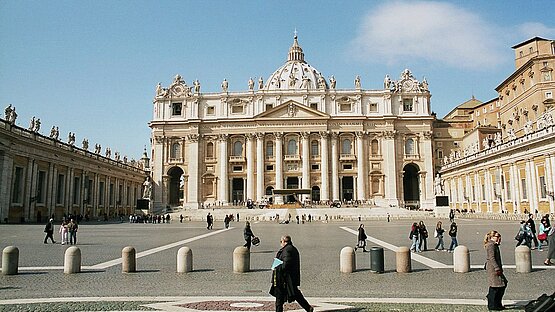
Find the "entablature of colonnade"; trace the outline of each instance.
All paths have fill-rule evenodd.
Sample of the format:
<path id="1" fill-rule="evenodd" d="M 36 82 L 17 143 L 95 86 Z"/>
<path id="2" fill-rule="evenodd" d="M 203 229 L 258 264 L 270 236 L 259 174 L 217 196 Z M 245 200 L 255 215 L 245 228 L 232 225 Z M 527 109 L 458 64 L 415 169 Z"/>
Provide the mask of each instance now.
<path id="1" fill-rule="evenodd" d="M 441 167 L 441 174 L 447 174 L 473 166 L 480 167 L 484 167 L 488 163 L 496 163 L 513 162 L 518 159 L 532 158 L 548 154 L 553 154 L 555 151 L 555 125 L 553 125 L 524 136 L 495 146 L 471 155 L 463 157 Z"/>

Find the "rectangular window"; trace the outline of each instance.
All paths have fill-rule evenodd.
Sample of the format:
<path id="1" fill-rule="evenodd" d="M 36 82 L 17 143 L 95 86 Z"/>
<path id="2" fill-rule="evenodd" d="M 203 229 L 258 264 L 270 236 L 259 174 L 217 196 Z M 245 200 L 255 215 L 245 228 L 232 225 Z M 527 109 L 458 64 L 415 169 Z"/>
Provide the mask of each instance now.
<path id="1" fill-rule="evenodd" d="M 266 111 L 272 109 L 273 107 L 273 105 L 271 104 L 266 104 L 265 107 L 266 107 Z"/>
<path id="2" fill-rule="evenodd" d="M 311 103 L 310 106 L 312 109 L 317 110 L 318 110 L 318 103 Z"/>
<path id="3" fill-rule="evenodd" d="M 407 112 L 412 111 L 413 111 L 413 100 L 411 99 L 403 99 L 403 111 Z"/>
<path id="4" fill-rule="evenodd" d="M 209 107 L 207 107 L 207 115 L 214 115 L 215 113 L 215 107 L 211 106 Z"/>
<path id="5" fill-rule="evenodd" d="M 236 172 L 241 172 L 243 171 L 243 167 L 241 166 L 233 166 L 233 171 Z"/>
<path id="6" fill-rule="evenodd" d="M 369 111 L 372 112 L 377 112 L 378 110 L 378 108 L 377 103 L 370 103 L 369 106 Z"/>
<path id="7" fill-rule="evenodd" d="M 65 192 L 65 175 L 59 173 L 57 181 L 56 196 L 56 204 L 60 205 L 63 204 L 64 200 Z"/>
<path id="8" fill-rule="evenodd" d="M 539 177 L 540 195 L 542 199 L 546 199 L 547 195 L 547 190 L 546 181 L 544 176 L 541 176 Z"/>
<path id="9" fill-rule="evenodd" d="M 12 203 L 22 204 L 23 194 L 22 195 L 23 188 L 23 168 L 21 167 L 16 167 L 15 169 L 13 182 Z"/>
<path id="10" fill-rule="evenodd" d="M 172 116 L 181 116 L 182 110 L 182 103 L 172 103 Z"/>
<path id="11" fill-rule="evenodd" d="M 526 179 L 521 179 L 522 196 L 523 199 L 526 200 L 527 200 L 527 192 L 526 183 Z"/>
<path id="12" fill-rule="evenodd" d="M 242 105 L 233 105 L 232 108 L 232 114 L 242 114 L 244 111 L 244 106 Z"/>
<path id="13" fill-rule="evenodd" d="M 44 171 L 39 171 L 38 174 L 37 184 L 36 195 L 36 200 L 37 204 L 44 204 L 46 196 L 45 197 L 46 191 L 46 172 Z"/>
<path id="14" fill-rule="evenodd" d="M 352 164 L 344 164 L 343 166 L 343 170 L 352 170 L 353 168 Z"/>
<path id="15" fill-rule="evenodd" d="M 105 198 L 105 183 L 101 181 L 100 183 L 99 181 L 99 204 L 100 206 L 104 206 Z"/>
<path id="16" fill-rule="evenodd" d="M 266 144 L 266 156 L 268 157 L 272 157 L 274 156 L 273 143 L 274 142 L 268 141 Z"/>
<path id="17" fill-rule="evenodd" d="M 349 112 L 352 110 L 352 106 L 351 103 L 341 103 L 340 106 L 340 111 L 343 112 Z"/>
<path id="18" fill-rule="evenodd" d="M 80 178 L 78 177 L 74 177 L 73 185 L 73 189 L 72 204 L 77 205 L 79 204 L 80 196 L 81 185 L 80 184 Z"/>
<path id="19" fill-rule="evenodd" d="M 553 92 L 549 91 L 545 93 L 545 98 L 548 99 L 552 99 L 553 97 L 552 93 Z"/>
<path id="20" fill-rule="evenodd" d="M 512 200 L 512 195 L 510 185 L 510 180 L 508 179 L 506 179 L 505 184 L 506 186 L 505 187 L 507 196 L 507 200 Z"/>
<path id="21" fill-rule="evenodd" d="M 131 194 L 129 185 L 126 189 L 127 198 L 126 199 L 126 205 L 131 205 Z"/>
<path id="22" fill-rule="evenodd" d="M 319 170 L 319 165 L 317 164 L 313 164 L 312 166 L 311 164 L 311 169 L 314 170 Z"/>
<path id="23" fill-rule="evenodd" d="M 266 171 L 273 171 L 274 170 L 274 166 L 272 165 L 267 165 L 266 167 Z"/>
<path id="24" fill-rule="evenodd" d="M 92 204 L 92 200 L 91 200 L 94 189 L 93 181 L 92 179 L 88 179 L 88 182 L 86 186 L 85 195 L 85 200 L 86 204 Z"/>

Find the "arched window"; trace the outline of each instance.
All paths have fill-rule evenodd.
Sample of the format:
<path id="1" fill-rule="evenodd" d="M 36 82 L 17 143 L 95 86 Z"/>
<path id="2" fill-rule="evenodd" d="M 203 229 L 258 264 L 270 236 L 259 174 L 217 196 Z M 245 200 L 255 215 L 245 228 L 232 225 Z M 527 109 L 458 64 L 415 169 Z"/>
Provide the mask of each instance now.
<path id="1" fill-rule="evenodd" d="M 371 142 L 371 154 L 374 155 L 379 155 L 379 144 L 377 139 L 373 139 Z"/>
<path id="2" fill-rule="evenodd" d="M 243 145 L 241 141 L 236 141 L 233 145 L 233 156 L 242 156 L 243 152 Z"/>
<path id="3" fill-rule="evenodd" d="M 405 145 L 405 154 L 408 155 L 414 155 L 414 140 L 410 138 L 406 140 Z"/>
<path id="4" fill-rule="evenodd" d="M 180 145 L 179 143 L 175 143 L 171 145 L 170 158 L 175 159 L 180 157 Z"/>
<path id="5" fill-rule="evenodd" d="M 266 157 L 273 157 L 274 155 L 274 143 L 272 141 L 268 141 L 267 143 L 266 141 Z"/>
<path id="6" fill-rule="evenodd" d="M 288 141 L 287 150 L 287 155 L 297 155 L 297 142 L 295 139 L 291 139 Z"/>
<path id="7" fill-rule="evenodd" d="M 349 139 L 344 139 L 342 142 L 342 154 L 347 154 L 347 155 L 351 154 L 352 147 L 351 140 Z"/>
<path id="8" fill-rule="evenodd" d="M 320 155 L 319 150 L 319 148 L 318 141 L 315 140 L 311 142 L 311 154 L 312 156 L 316 156 Z"/>
<path id="9" fill-rule="evenodd" d="M 206 152 L 206 157 L 209 158 L 213 158 L 214 156 L 214 144 L 211 142 L 210 141 L 207 145 Z"/>

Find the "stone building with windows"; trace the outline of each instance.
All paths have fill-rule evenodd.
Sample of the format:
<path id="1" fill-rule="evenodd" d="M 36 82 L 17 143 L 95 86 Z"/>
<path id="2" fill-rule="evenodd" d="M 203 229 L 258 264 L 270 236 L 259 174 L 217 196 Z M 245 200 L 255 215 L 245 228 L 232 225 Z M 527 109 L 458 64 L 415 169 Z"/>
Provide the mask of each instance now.
<path id="1" fill-rule="evenodd" d="M 65 215 L 88 215 L 92 218 L 111 217 L 135 212 L 136 199 L 141 198 L 141 189 L 145 180 L 145 172 L 140 162 L 128 161 L 126 156 L 122 160 L 117 153 L 112 156 L 110 152 L 100 156 L 100 146 L 95 147 L 95 151 L 89 151 L 88 142 L 84 139 L 81 147 L 75 146 L 75 137 L 71 132 L 67 143 L 60 140 L 54 128 L 49 137 L 40 134 L 38 126 L 33 129 L 24 129 L 14 124 L 15 118 L 0 119 L 0 221 L 5 222 L 45 222 L 50 217 L 60 220 Z M 11 114 L 11 104 L 6 110 L 6 115 Z"/>
<path id="2" fill-rule="evenodd" d="M 511 47 L 515 50 L 515 71 L 495 88 L 499 95 L 496 99 L 476 106 L 469 113 L 473 129 L 457 139 L 461 144 L 444 157 L 441 173 L 445 190 L 451 201 L 451 207 L 487 213 L 523 213 L 528 212 L 555 213 L 554 191 L 555 185 L 555 102 L 553 98 L 555 83 L 553 72 L 555 65 L 555 41 L 536 37 Z"/>
<path id="3" fill-rule="evenodd" d="M 403 71 L 398 80 L 385 76 L 383 89 L 375 90 L 363 89 L 360 76 L 354 78 L 354 88 L 337 90 L 334 76 L 326 77 L 305 61 L 304 54 L 295 35 L 293 44 L 290 48 L 286 62 L 266 79 L 248 80 L 245 91 L 229 92 L 229 81 L 223 80 L 220 93 L 202 93 L 198 79 L 189 86 L 179 74 L 166 89 L 158 84 L 153 102 L 152 135 L 152 152 L 153 208 L 158 209 L 168 205 L 197 208 L 201 205 L 232 205 L 249 200 L 258 201 L 275 190 L 288 189 L 311 189 L 311 196 L 305 198 L 316 202 L 349 201 L 386 206 L 408 206 L 432 208 L 434 204 L 433 183 L 432 131 L 434 119 L 430 110 L 430 94 L 426 80 L 417 81 L 408 69 Z M 275 203 L 281 204 L 284 198 L 276 197 Z"/>

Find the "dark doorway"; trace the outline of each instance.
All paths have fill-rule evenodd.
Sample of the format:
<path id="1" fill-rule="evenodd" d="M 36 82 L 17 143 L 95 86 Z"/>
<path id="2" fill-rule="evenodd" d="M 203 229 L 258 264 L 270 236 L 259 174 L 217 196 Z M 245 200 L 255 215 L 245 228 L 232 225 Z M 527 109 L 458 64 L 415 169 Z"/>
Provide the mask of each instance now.
<path id="1" fill-rule="evenodd" d="M 317 186 L 313 186 L 312 188 L 312 192 L 311 197 L 313 202 L 317 202 L 320 201 L 320 188 Z"/>
<path id="2" fill-rule="evenodd" d="M 286 184 L 287 184 L 286 187 L 288 189 L 298 189 L 299 187 L 299 178 L 297 177 L 287 177 Z M 297 201 L 294 195 L 287 195 L 287 199 L 286 203 L 293 203 Z"/>
<path id="3" fill-rule="evenodd" d="M 404 193 L 403 198 L 405 203 L 405 207 L 412 209 L 419 209 L 419 173 L 418 175 L 419 169 L 416 165 L 412 164 L 407 164 L 404 168 L 403 183 L 403 187 Z"/>
<path id="4" fill-rule="evenodd" d="M 354 199 L 354 178 L 351 176 L 345 176 L 341 179 L 342 183 L 342 200 L 346 201 L 350 201 Z"/>
<path id="5" fill-rule="evenodd" d="M 182 180 L 183 182 L 183 177 L 184 171 L 179 167 L 172 167 L 168 172 L 168 176 L 170 177 L 169 182 L 169 193 L 168 204 L 171 206 L 178 206 L 183 199 L 184 186 Z"/>
<path id="6" fill-rule="evenodd" d="M 232 202 L 235 204 L 244 201 L 244 179 L 242 178 L 233 178 L 232 181 Z"/>
<path id="7" fill-rule="evenodd" d="M 273 195 L 273 188 L 272 186 L 268 186 L 266 189 L 265 195 L 269 195 L 269 196 Z M 273 197 L 269 197 L 268 200 L 269 203 L 272 204 L 273 204 Z"/>

